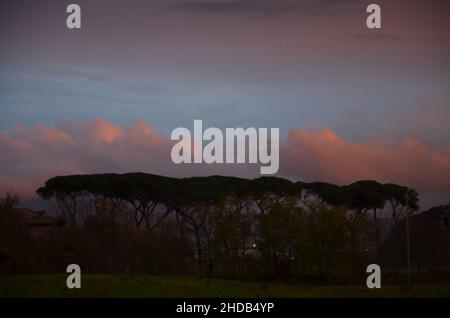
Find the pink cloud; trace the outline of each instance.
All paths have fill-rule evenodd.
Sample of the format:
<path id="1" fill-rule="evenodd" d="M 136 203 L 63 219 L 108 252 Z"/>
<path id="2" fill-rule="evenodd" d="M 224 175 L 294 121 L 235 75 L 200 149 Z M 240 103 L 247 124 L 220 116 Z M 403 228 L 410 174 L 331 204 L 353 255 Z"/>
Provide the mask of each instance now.
<path id="1" fill-rule="evenodd" d="M 226 174 L 236 174 L 248 177 L 255 176 L 256 168 L 245 165 L 240 165 L 231 169 L 225 166 L 187 165 L 173 165 L 170 154 L 173 143 L 168 137 L 158 134 L 152 127 L 142 120 L 137 120 L 129 127 L 119 126 L 102 119 L 97 119 L 92 121 L 72 122 L 59 122 L 54 129 L 39 125 L 31 129 L 18 125 L 13 126 L 9 132 L 0 133 L 0 190 L 13 189 L 23 197 L 35 197 L 35 190 L 44 183 L 47 179 L 57 175 L 114 172 L 118 173 L 139 171 L 179 177 L 197 175 Z"/>
<path id="2" fill-rule="evenodd" d="M 238 164 L 230 165 L 176 165 L 171 162 L 170 154 L 173 143 L 168 137 L 158 134 L 149 124 L 139 119 L 129 127 L 119 126 L 102 119 L 97 119 L 92 121 L 74 122 L 60 122 L 54 129 L 39 125 L 30 129 L 17 124 L 8 132 L 0 133 L 0 190 L 13 189 L 23 197 L 33 197 L 36 189 L 53 176 L 79 173 L 126 172 L 138 171 L 180 177 L 196 175 L 200 176 L 216 174 L 240 176 L 250 178 L 258 176 L 259 165 Z M 417 139 L 409 138 L 398 144 L 383 141 L 360 143 L 348 141 L 329 129 L 316 131 L 298 130 L 292 129 L 286 141 L 281 140 L 280 161 L 280 175 L 296 180 L 313 181 L 318 180 L 344 184 L 361 179 L 374 179 L 384 182 L 395 182 L 414 187 L 420 191 L 450 192 L 450 143 L 433 149 Z"/>
<path id="3" fill-rule="evenodd" d="M 355 143 L 344 139 L 328 128 L 313 132 L 304 130 L 291 130 L 288 137 L 288 141 L 282 152 L 281 156 L 284 173 L 290 176 L 302 179 L 306 181 L 321 180 L 343 184 L 363 179 L 373 179 L 383 182 L 394 182 L 410 186 L 422 191 L 450 192 L 450 143 L 433 149 L 415 138 L 407 138 L 401 144 L 396 144 L 385 141 L 378 141 L 362 143 Z"/>

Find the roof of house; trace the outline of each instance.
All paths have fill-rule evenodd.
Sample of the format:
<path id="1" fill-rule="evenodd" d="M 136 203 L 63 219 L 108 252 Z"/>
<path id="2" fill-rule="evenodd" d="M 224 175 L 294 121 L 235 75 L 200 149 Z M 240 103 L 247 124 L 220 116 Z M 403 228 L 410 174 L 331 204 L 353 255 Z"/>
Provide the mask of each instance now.
<path id="1" fill-rule="evenodd" d="M 440 217 L 444 214 L 450 214 L 450 204 L 448 205 L 443 205 L 434 207 L 419 214 L 420 217 Z"/>

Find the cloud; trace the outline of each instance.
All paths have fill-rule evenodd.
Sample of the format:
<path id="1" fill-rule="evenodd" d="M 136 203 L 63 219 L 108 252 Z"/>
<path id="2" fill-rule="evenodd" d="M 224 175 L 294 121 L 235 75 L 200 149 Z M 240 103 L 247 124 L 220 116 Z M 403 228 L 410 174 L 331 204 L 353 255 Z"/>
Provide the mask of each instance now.
<path id="1" fill-rule="evenodd" d="M 9 132 L 0 133 L 0 190 L 13 189 L 25 198 L 37 198 L 33 192 L 49 178 L 58 175 L 111 172 L 119 173 L 137 171 L 180 177 L 214 175 L 232 175 L 250 178 L 259 176 L 259 165 L 240 164 L 226 165 L 176 165 L 171 162 L 170 154 L 173 143 L 168 137 L 159 134 L 147 123 L 138 119 L 129 127 L 116 125 L 103 119 L 97 119 L 90 121 L 71 122 L 61 121 L 53 128 L 39 125 L 31 129 L 21 125 L 14 125 Z M 280 175 L 295 180 L 314 181 L 318 180 L 344 184 L 363 179 L 374 179 L 384 182 L 393 182 L 411 186 L 421 191 L 433 191 L 450 194 L 450 143 L 436 148 L 432 148 L 414 138 L 408 138 L 398 144 L 385 141 L 358 143 L 348 141 L 329 129 L 314 131 L 292 129 L 289 134 L 287 140 L 283 140 L 280 152 Z"/>
<path id="2" fill-rule="evenodd" d="M 247 177 L 256 176 L 257 167 L 245 165 L 234 166 L 232 170 L 223 165 L 217 166 L 195 165 L 173 165 L 170 155 L 171 149 L 174 143 L 167 137 L 159 134 L 148 124 L 141 120 L 137 120 L 129 127 L 116 125 L 103 119 L 97 119 L 90 121 L 69 122 L 65 121 L 57 123 L 55 128 L 50 128 L 39 125 L 30 129 L 21 125 L 14 125 L 9 132 L 0 133 L 0 191 L 12 189 L 18 192 L 24 198 L 36 198 L 34 191 L 49 178 L 58 175 L 114 172 L 119 173 L 136 171 L 181 177 L 185 176 L 218 174 L 231 175 L 235 173 Z"/>
<path id="3" fill-rule="evenodd" d="M 437 148 L 431 148 L 414 138 L 407 138 L 402 142 L 397 144 L 386 141 L 378 141 L 362 143 L 356 143 L 346 140 L 329 129 L 324 129 L 317 131 L 298 130 L 294 129 L 289 132 L 288 140 L 281 155 L 283 168 L 285 174 L 308 181 L 317 180 L 323 180 L 340 184 L 346 184 L 356 180 L 373 179 L 383 182 L 391 182 L 398 183 L 413 187 L 420 191 L 431 192 L 441 192 L 450 193 L 450 142 Z"/>
<path id="4" fill-rule="evenodd" d="M 354 33 L 348 34 L 349 39 L 350 38 L 356 40 L 380 40 L 393 41 L 397 42 L 402 41 L 402 37 L 400 35 L 388 33 L 377 32 L 373 33 L 374 32 L 370 33 L 366 33 L 352 34 Z"/>
<path id="5" fill-rule="evenodd" d="M 180 2 L 174 5 L 174 8 L 181 10 L 202 13 L 226 14 L 237 15 L 254 15 L 273 16 L 283 14 L 301 13 L 308 14 L 317 14 L 330 7 L 339 6 L 343 6 L 353 2 L 356 3 L 356 0 L 343 0 L 339 1 L 331 0 L 279 0 L 275 1 L 271 0 L 217 0 L 213 1 L 197 0 L 188 1 Z"/>

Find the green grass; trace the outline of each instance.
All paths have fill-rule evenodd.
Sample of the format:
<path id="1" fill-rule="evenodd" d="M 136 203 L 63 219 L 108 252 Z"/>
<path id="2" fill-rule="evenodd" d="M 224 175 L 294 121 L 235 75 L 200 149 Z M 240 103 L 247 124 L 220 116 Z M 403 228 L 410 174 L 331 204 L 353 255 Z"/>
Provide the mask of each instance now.
<path id="1" fill-rule="evenodd" d="M 214 279 L 209 280 L 189 277 L 141 276 L 99 275 L 82 275 L 82 289 L 75 289 L 71 290 L 66 287 L 66 275 L 12 275 L 10 276 L 0 276 L 0 297 L 117 297 L 234 297 L 379 297 L 450 297 L 450 284 L 434 285 L 420 285 L 408 290 L 398 286 L 384 286 L 377 290 L 369 290 L 365 286 L 339 287 L 292 285 L 268 283 L 243 282 Z"/>

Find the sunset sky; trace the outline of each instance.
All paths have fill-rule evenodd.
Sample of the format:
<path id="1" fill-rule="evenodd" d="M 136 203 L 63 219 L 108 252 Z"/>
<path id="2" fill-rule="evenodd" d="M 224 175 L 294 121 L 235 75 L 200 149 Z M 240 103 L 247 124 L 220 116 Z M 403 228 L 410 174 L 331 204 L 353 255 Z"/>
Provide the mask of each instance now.
<path id="1" fill-rule="evenodd" d="M 303 181 L 326 181 L 344 184 L 360 179 L 375 179 L 382 182 L 395 182 L 416 188 L 421 193 L 424 205 L 450 203 L 450 5 L 448 1 L 312 0 L 154 0 L 37 1 L 1 0 L 0 6 L 0 189 L 13 188 L 26 198 L 32 198 L 35 189 L 51 177 L 59 174 L 138 171 L 176 176 L 220 174 L 257 177 L 259 169 L 255 166 L 175 166 L 170 159 L 170 132 L 180 126 L 192 129 L 193 119 L 202 119 L 205 127 L 279 127 L 281 133 L 280 176 Z M 82 12 L 82 30 L 68 30 L 65 24 L 65 8 L 70 3 L 80 4 Z M 369 31 L 366 26 L 366 5 L 377 2 L 382 8 L 382 29 Z"/>

